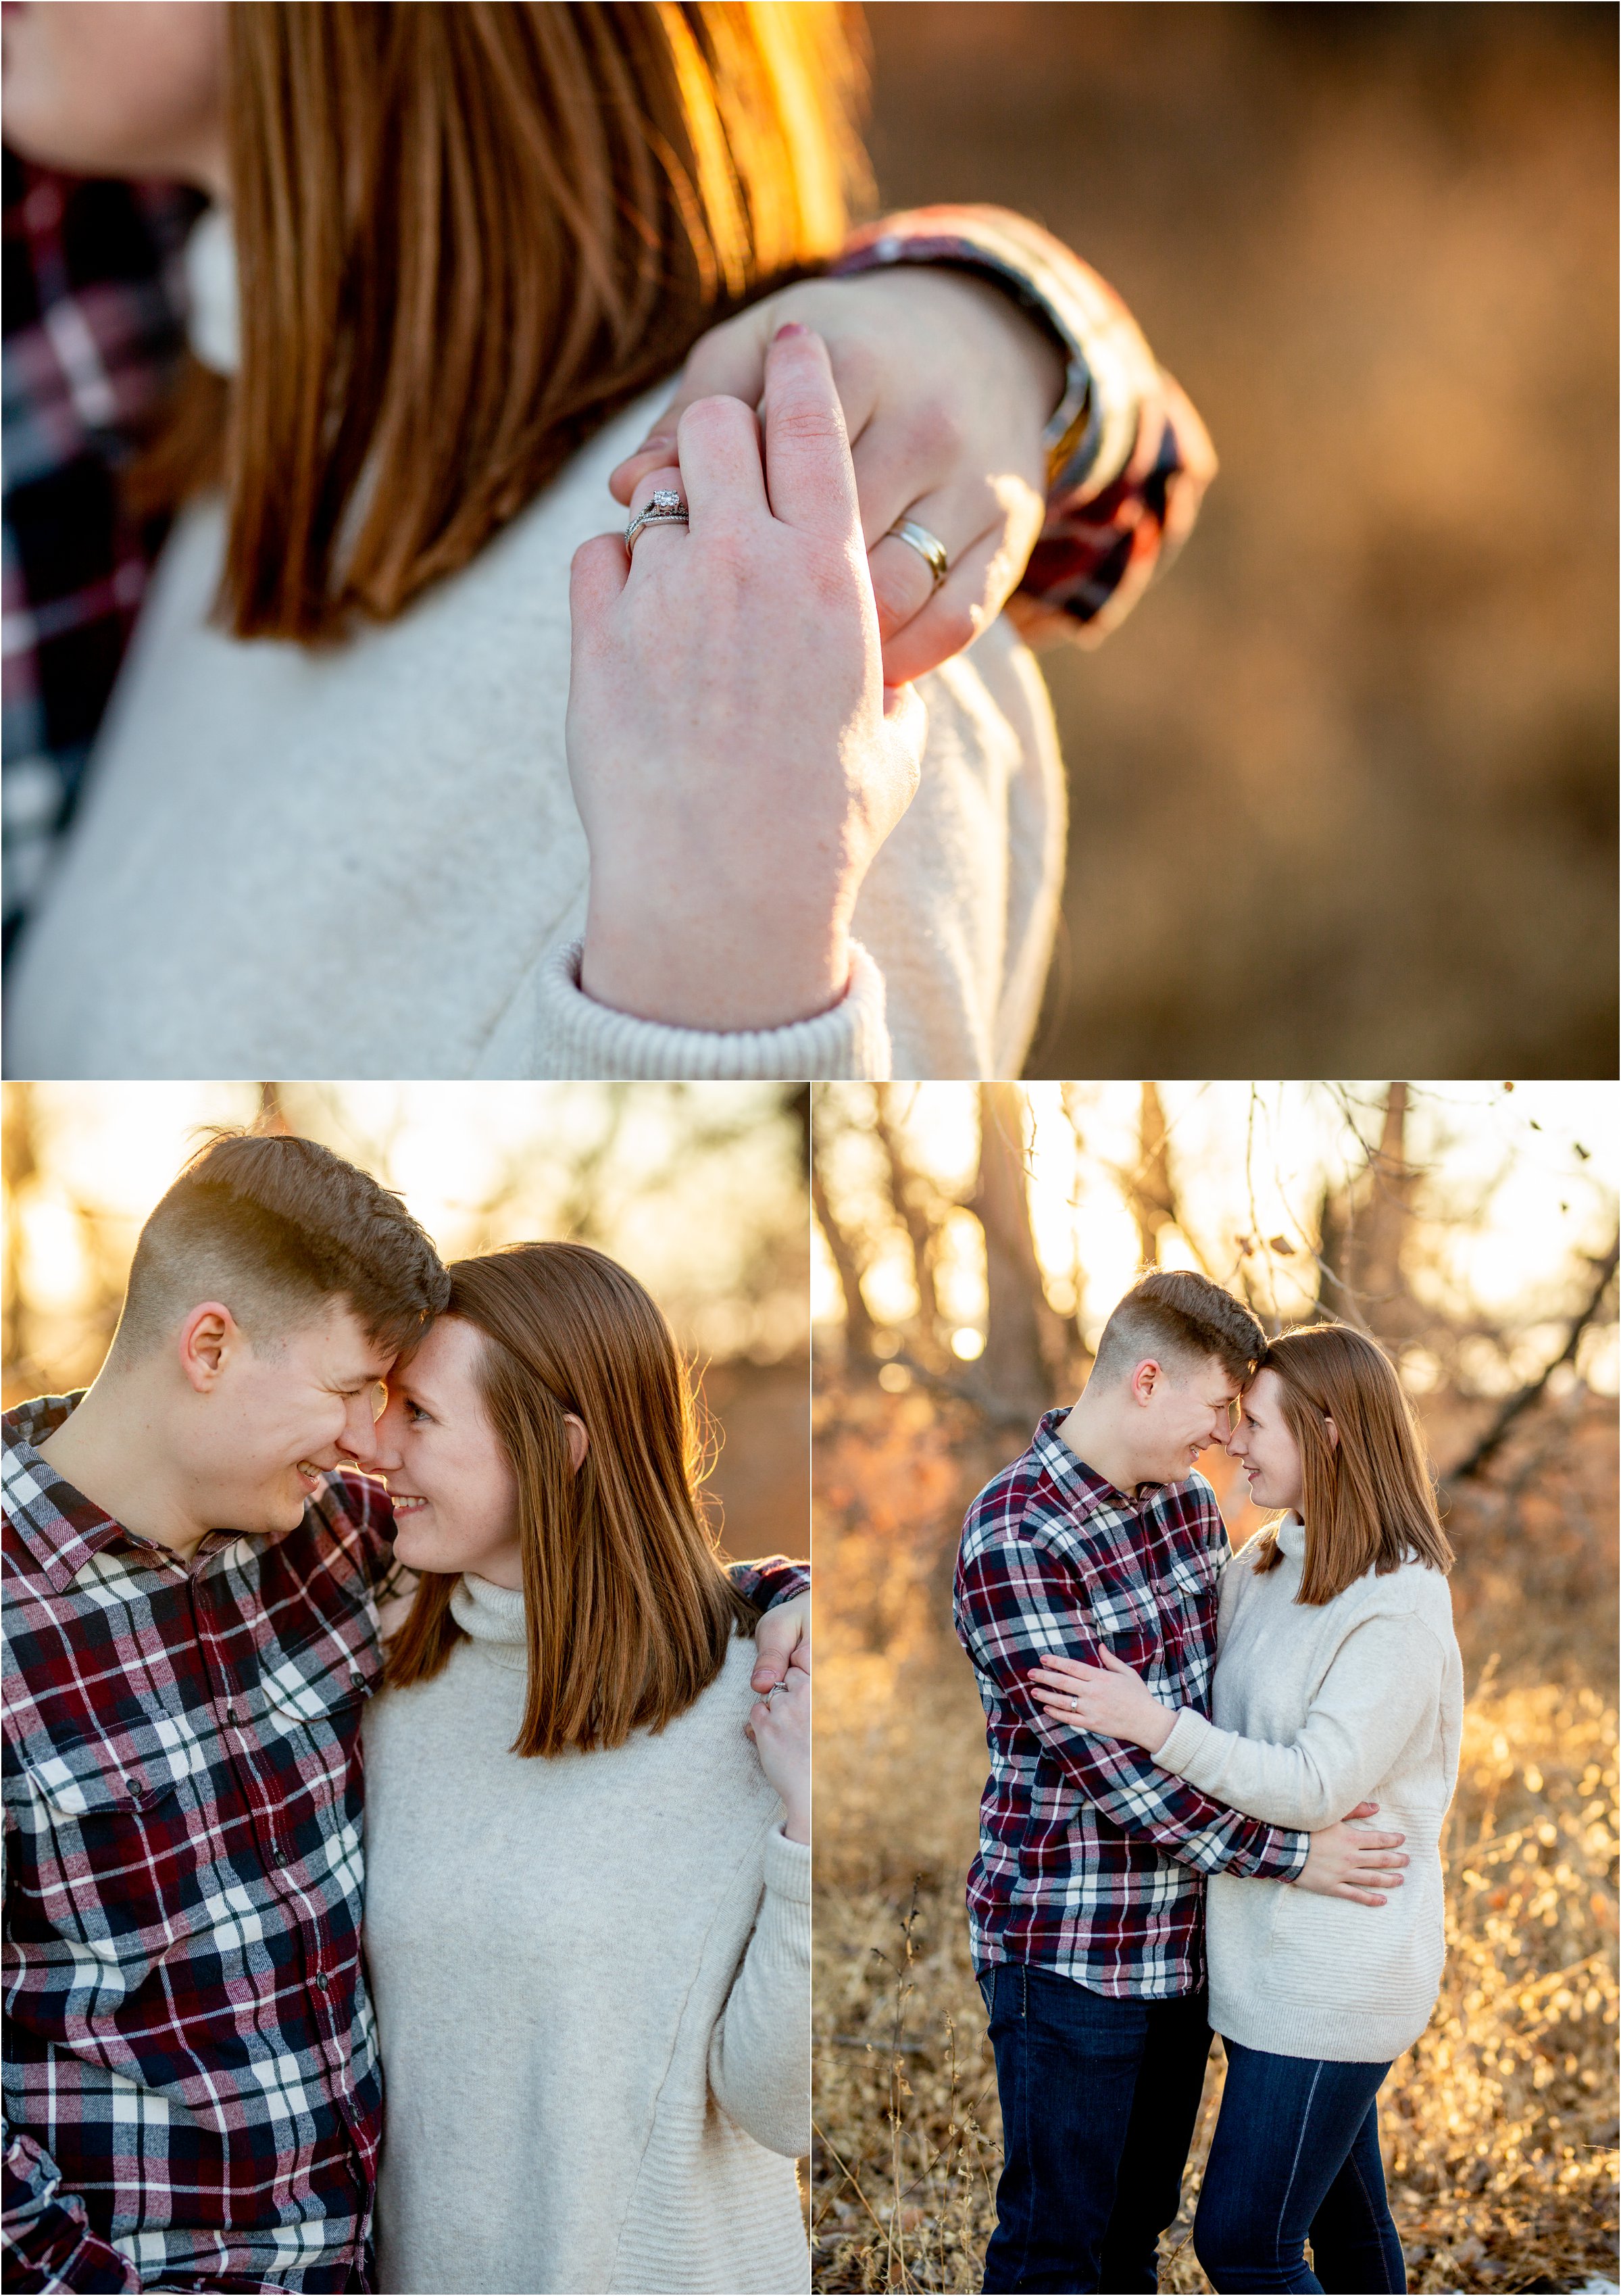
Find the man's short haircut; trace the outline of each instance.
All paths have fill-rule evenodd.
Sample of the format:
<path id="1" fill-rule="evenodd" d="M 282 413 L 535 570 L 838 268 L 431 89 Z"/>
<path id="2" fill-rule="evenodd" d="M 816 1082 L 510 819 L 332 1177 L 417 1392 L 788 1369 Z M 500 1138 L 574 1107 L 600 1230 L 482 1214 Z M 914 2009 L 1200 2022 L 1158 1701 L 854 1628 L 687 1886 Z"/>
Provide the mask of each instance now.
<path id="1" fill-rule="evenodd" d="M 314 1141 L 285 1135 L 220 1132 L 193 1156 L 147 1219 L 137 1243 L 114 1347 L 127 1360 L 147 1355 L 170 1337 L 193 1307 L 210 1299 L 226 1306 L 252 1344 L 274 1341 L 317 1319 L 335 1300 L 345 1304 L 379 1349 L 397 1353 L 414 1341 L 448 1299 L 449 1278 L 431 1242 L 398 1198 L 371 1177 Z"/>
<path id="2" fill-rule="evenodd" d="M 1196 1272 L 1156 1270 L 1140 1278 L 1112 1311 L 1100 1340 L 1092 1377 L 1107 1384 L 1129 1379 L 1140 1363 L 1151 1357 L 1181 1374 L 1213 1357 L 1239 1385 L 1246 1382 L 1268 1344 L 1263 1327 L 1249 1309 L 1220 1285 Z"/>

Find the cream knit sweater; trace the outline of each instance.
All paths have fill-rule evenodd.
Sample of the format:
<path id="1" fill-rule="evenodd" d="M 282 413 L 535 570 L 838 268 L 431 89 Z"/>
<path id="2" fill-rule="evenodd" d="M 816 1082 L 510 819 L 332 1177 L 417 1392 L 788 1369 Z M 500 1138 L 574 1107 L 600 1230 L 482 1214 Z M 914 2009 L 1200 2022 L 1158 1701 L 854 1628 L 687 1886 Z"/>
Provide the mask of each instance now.
<path id="1" fill-rule="evenodd" d="M 523 1596 L 467 1578 L 452 1603 L 469 1636 L 435 1681 L 380 1696 L 366 1718 L 366 1950 L 384 2062 L 385 2132 L 378 2202 L 381 2288 L 391 2292 L 798 2292 L 809 2277 L 792 2156 L 808 2149 L 809 1849 L 784 1839 L 781 1807 L 744 1733 L 755 1647 L 740 1638 L 716 1683 L 659 1735 L 642 1731 L 614 1751 L 528 1759 L 510 1753 L 525 1701 Z"/>
<path id="2" fill-rule="evenodd" d="M 1445 1577 L 1415 1562 L 1381 1578 L 1371 1571 L 1324 1606 L 1298 1605 L 1305 1531 L 1293 1515 L 1279 1529 L 1283 1561 L 1268 1574 L 1253 1570 L 1254 1543 L 1228 1564 L 1221 1592 L 1212 1721 L 1183 1709 L 1154 1760 L 1220 1801 L 1271 1824 L 1314 1831 L 1336 1822 L 1364 1799 L 1381 1806 L 1370 1829 L 1404 1831 L 1411 1866 L 1382 1908 L 1317 1895 L 1282 1882 L 1212 1874 L 1206 1900 L 1211 2022 L 1226 2038 L 1270 2054 L 1364 2063 L 1394 2059 L 1421 2034 L 1436 2002 L 1445 1950 L 1440 1833 L 1456 1782 L 1462 1710 L 1461 1670 Z"/>
<path id="3" fill-rule="evenodd" d="M 579 543 L 625 521 L 606 481 L 667 395 L 660 390 L 608 425 L 468 567 L 430 589 L 397 619 L 324 649 L 232 638 L 210 622 L 225 546 L 222 504 L 209 498 L 183 515 L 166 547 L 98 744 L 67 852 L 17 951 L 7 1003 L 7 1074 L 65 1078 L 258 1076 L 379 1078 L 829 1077 L 1001 1078 L 1019 1075 L 1037 1015 L 1055 929 L 1065 844 L 1065 791 L 1050 704 L 1036 664 L 1004 619 L 917 686 L 929 718 L 921 791 L 870 870 L 853 919 L 858 947 L 842 1004 L 803 1023 L 740 1034 L 655 1027 L 583 996 L 570 963 L 586 910 L 587 852 L 567 771 L 563 725 L 569 672 L 569 567 Z M 194 345 L 217 367 L 233 362 L 234 283 L 227 232 L 210 216 L 191 242 Z"/>

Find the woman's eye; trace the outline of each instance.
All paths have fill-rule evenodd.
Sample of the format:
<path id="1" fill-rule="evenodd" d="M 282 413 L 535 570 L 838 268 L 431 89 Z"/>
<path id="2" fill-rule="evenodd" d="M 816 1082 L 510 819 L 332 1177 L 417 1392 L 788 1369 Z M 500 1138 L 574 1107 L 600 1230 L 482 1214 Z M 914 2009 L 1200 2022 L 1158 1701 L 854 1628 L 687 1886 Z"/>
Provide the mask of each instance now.
<path id="1" fill-rule="evenodd" d="M 406 1401 L 405 1411 L 408 1421 L 413 1424 L 427 1419 L 429 1415 L 422 1407 L 413 1402 Z"/>

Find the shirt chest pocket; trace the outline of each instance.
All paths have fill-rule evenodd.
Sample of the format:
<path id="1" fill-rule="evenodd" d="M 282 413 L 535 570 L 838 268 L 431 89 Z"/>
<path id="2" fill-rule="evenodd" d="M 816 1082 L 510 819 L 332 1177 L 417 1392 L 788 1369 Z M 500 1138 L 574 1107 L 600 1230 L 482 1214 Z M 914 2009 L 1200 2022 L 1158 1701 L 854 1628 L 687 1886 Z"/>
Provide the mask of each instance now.
<path id="1" fill-rule="evenodd" d="M 314 1638 L 291 1650 L 276 1649 L 264 1653 L 255 1701 L 255 1759 L 271 1778 L 284 1830 L 299 1838 L 312 1821 L 324 1833 L 332 1820 L 358 1823 L 360 1805 L 359 1734 L 364 1709 L 380 1679 L 382 1660 L 373 1620 L 362 1610 L 332 1624 Z"/>
<path id="2" fill-rule="evenodd" d="M 111 1972 L 151 1964 L 195 1926 L 209 1890 L 210 1844 L 217 1832 L 205 1764 L 191 1734 L 167 1717 L 105 1735 L 67 1737 L 26 1758 L 23 1765 L 32 1791 L 29 1839 L 20 1845 L 12 1882 L 19 1917 L 51 1934 L 75 1937 Z"/>
<path id="3" fill-rule="evenodd" d="M 1158 1608 L 1152 1589 L 1136 1581 L 1117 1581 L 1106 1587 L 1094 1587 L 1091 1594 L 1090 1607 L 1094 1632 L 1114 1654 L 1128 1663 L 1139 1663 L 1158 1650 L 1160 1638 Z"/>

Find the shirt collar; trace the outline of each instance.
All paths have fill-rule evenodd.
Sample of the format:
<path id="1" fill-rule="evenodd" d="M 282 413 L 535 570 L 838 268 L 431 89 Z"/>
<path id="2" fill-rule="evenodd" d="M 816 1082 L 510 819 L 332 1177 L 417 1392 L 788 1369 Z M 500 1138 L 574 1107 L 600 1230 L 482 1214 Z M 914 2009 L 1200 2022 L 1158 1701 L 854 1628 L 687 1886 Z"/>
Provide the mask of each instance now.
<path id="1" fill-rule="evenodd" d="M 1134 1507 L 1158 1494 L 1165 1486 L 1144 1483 L 1135 1494 L 1122 1491 L 1072 1451 L 1058 1432 L 1068 1414 L 1069 1406 L 1059 1406 L 1043 1414 L 1030 1447 L 1033 1456 L 1059 1486 L 1078 1499 L 1083 1506 Z"/>
<path id="2" fill-rule="evenodd" d="M 37 1447 L 66 1421 L 86 1390 L 79 1390 L 65 1395 L 35 1398 L 17 1406 L 0 1419 L 4 1438 L 4 1488 L 6 1516 L 32 1566 L 31 1575 L 61 1595 L 92 1556 L 120 1542 L 159 1562 L 177 1563 L 180 1558 L 129 1530 L 59 1474 Z"/>
<path id="3" fill-rule="evenodd" d="M 1297 1513 L 1289 1512 L 1280 1520 L 1275 1529 L 1276 1543 L 1281 1552 L 1290 1560 L 1301 1559 L 1304 1555 L 1306 1540 L 1303 1521 Z"/>

